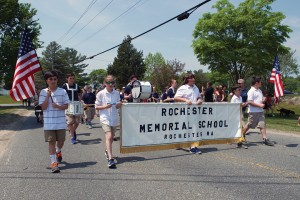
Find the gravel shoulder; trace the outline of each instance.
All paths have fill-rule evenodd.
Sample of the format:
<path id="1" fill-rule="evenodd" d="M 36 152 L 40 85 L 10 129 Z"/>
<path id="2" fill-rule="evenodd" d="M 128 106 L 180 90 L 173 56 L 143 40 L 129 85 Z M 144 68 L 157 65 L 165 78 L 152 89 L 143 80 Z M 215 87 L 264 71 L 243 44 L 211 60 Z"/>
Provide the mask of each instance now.
<path id="1" fill-rule="evenodd" d="M 26 117 L 31 115 L 34 111 L 33 110 L 21 109 L 16 109 L 12 115 L 8 115 L 3 119 L 1 120 L 0 125 L 0 158 L 4 154 L 7 149 L 8 145 L 15 134 L 18 130 L 20 126 L 19 126 L 24 120 L 25 122 Z"/>

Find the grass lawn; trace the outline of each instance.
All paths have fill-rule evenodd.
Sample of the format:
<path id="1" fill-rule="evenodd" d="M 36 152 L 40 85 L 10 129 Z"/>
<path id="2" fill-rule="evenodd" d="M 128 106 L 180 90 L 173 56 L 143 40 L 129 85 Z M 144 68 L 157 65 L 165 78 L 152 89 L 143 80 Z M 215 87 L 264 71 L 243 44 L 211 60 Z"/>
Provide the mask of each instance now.
<path id="1" fill-rule="evenodd" d="M 0 95 L 0 104 L 22 104 L 22 101 L 16 101 L 12 100 L 10 96 L 2 95 Z"/>

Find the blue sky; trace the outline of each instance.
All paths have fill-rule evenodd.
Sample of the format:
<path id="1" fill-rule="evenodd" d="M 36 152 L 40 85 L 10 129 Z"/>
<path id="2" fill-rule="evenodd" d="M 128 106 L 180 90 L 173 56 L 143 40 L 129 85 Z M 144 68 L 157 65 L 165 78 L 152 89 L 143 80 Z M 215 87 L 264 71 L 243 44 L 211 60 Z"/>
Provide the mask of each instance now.
<path id="1" fill-rule="evenodd" d="M 168 20 L 202 2 L 203 0 L 115 0 L 98 0 L 69 33 L 66 37 L 62 37 L 80 17 L 92 0 L 19 0 L 20 3 L 30 3 L 38 12 L 36 17 L 42 26 L 40 40 L 44 42 L 45 47 L 52 41 L 57 41 L 63 48 L 68 47 L 74 48 L 83 55 L 90 56 L 108 49 L 122 42 L 126 35 L 135 36 Z M 206 12 L 214 12 L 212 6 L 218 0 L 212 0 L 192 13 L 188 19 L 181 21 L 174 20 L 167 24 L 139 38 L 135 39 L 132 43 L 137 50 L 143 50 L 144 57 L 150 53 L 160 52 L 166 60 L 172 60 L 176 59 L 186 64 L 185 70 L 195 70 L 202 69 L 207 72 L 207 67 L 200 65 L 195 56 L 191 47 L 192 39 L 192 33 L 199 18 Z M 292 0 L 278 0 L 272 5 L 273 10 L 283 12 L 286 16 L 283 24 L 289 25 L 293 31 L 290 36 L 285 45 L 297 51 L 295 56 L 299 64 L 300 58 L 300 15 L 297 11 L 300 7 L 300 1 Z M 89 73 L 94 69 L 106 69 L 107 65 L 113 62 L 113 58 L 117 56 L 117 48 L 100 55 L 91 60 L 84 61 L 89 65 L 85 72 Z M 117 19 L 116 18 L 128 9 L 134 5 L 137 4 L 132 9 Z M 233 5 L 237 5 L 243 0 L 232 0 Z M 98 13 L 103 10 L 93 21 L 86 25 Z M 41 56 L 44 49 L 38 49 L 37 53 Z M 106 9 L 103 8 L 109 4 Z"/>

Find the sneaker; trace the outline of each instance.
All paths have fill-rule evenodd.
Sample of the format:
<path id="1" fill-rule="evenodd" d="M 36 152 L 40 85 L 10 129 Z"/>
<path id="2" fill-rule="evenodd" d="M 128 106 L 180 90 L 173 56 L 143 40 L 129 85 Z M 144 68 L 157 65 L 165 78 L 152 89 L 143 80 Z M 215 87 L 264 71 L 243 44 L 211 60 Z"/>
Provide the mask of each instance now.
<path id="1" fill-rule="evenodd" d="M 89 124 L 88 127 L 90 129 L 92 129 L 93 128 L 91 124 Z"/>
<path id="2" fill-rule="evenodd" d="M 76 144 L 76 141 L 74 137 L 72 137 L 71 140 L 71 144 Z"/>
<path id="3" fill-rule="evenodd" d="M 116 168 L 116 162 L 115 164 L 114 159 L 110 159 L 109 161 L 108 159 L 108 167 L 111 168 L 109 169 Z"/>
<path id="4" fill-rule="evenodd" d="M 105 150 L 105 156 L 108 161 L 109 161 L 109 158 L 107 150 Z"/>
<path id="5" fill-rule="evenodd" d="M 58 163 L 61 163 L 62 159 L 62 153 L 61 152 L 57 152 L 56 154 Z"/>
<path id="6" fill-rule="evenodd" d="M 191 153 L 196 154 L 202 154 L 201 150 L 196 147 L 192 148 L 190 150 Z"/>
<path id="7" fill-rule="evenodd" d="M 242 142 L 238 142 L 240 143 L 237 143 L 237 148 L 242 148 L 243 146 L 244 149 L 248 149 L 248 146 L 244 145 Z"/>
<path id="8" fill-rule="evenodd" d="M 59 173 L 60 171 L 58 167 L 58 163 L 57 162 L 53 162 L 53 164 L 52 162 L 50 166 L 51 168 L 51 172 L 54 173 Z"/>
<path id="9" fill-rule="evenodd" d="M 262 143 L 265 145 L 270 146 L 274 146 L 274 142 L 273 144 L 269 139 L 266 138 L 265 140 L 264 138 Z"/>

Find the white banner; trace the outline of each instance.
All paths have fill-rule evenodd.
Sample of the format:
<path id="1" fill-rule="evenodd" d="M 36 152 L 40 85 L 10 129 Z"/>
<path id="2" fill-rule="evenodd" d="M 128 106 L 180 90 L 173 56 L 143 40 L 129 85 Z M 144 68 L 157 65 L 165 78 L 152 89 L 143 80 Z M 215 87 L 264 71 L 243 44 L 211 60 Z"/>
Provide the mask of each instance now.
<path id="1" fill-rule="evenodd" d="M 240 104 L 228 103 L 204 103 L 200 106 L 196 105 L 190 105 L 179 103 L 131 103 L 127 104 L 123 104 L 121 110 L 121 153 L 141 151 L 174 148 L 174 144 L 178 144 L 182 143 L 187 144 L 193 142 L 200 142 L 203 144 L 208 144 L 221 143 L 225 143 L 229 141 L 228 139 L 236 139 L 230 141 L 236 141 L 241 139 L 241 111 Z M 147 148 L 141 148 L 131 151 L 126 151 L 125 148 L 136 147 L 149 147 Z M 162 145 L 170 145 L 163 148 L 154 148 Z M 180 145 L 176 145 L 176 147 L 180 147 Z"/>

